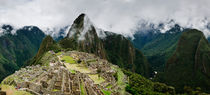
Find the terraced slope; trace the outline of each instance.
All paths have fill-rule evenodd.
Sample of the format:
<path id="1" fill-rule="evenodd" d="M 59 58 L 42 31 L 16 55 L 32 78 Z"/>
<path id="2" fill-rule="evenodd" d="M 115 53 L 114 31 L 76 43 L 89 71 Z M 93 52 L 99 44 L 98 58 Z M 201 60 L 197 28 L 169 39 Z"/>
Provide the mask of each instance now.
<path id="1" fill-rule="evenodd" d="M 18 71 L 14 74 L 6 78 L 2 83 L 2 84 L 7 85 L 14 85 L 20 90 L 24 90 L 29 91 L 33 93 L 44 94 L 52 94 L 79 95 L 111 95 L 111 93 L 115 95 L 120 94 L 124 95 L 126 93 L 125 89 L 127 78 L 122 72 L 120 68 L 117 66 L 113 65 L 107 61 L 100 58 L 92 54 L 88 54 L 86 53 L 73 51 L 65 52 L 54 53 L 53 51 L 48 51 L 40 61 L 44 64 L 33 66 L 29 66 Z M 117 74 L 115 79 L 114 74 Z M 121 73 L 122 74 L 118 74 L 116 73 Z"/>

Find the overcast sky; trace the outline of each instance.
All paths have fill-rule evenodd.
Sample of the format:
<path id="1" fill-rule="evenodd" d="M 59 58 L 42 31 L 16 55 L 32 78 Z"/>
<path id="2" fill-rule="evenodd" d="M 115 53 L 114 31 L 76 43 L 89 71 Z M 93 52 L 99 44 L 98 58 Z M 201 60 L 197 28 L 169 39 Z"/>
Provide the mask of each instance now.
<path id="1" fill-rule="evenodd" d="M 177 23 L 184 27 L 189 27 L 196 28 L 203 31 L 206 35 L 210 35 L 208 28 L 207 30 L 207 25 L 210 21 L 208 17 L 210 17 L 210 0 L 0 0 L 0 24 L 10 24 L 18 28 L 27 25 L 34 25 L 39 27 L 43 30 L 46 30 L 47 28 L 54 29 L 58 29 L 67 25 L 71 25 L 76 17 L 81 13 L 86 13 L 94 24 L 99 28 L 110 31 L 127 35 L 131 35 L 136 28 L 138 21 L 144 21 L 155 24 L 167 22 L 173 19 Z"/>

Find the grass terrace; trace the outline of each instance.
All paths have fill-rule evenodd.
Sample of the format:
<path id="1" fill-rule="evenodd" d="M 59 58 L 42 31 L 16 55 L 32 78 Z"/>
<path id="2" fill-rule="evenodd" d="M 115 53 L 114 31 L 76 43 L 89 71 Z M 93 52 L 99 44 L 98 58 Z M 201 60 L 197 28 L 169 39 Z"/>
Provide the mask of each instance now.
<path id="1" fill-rule="evenodd" d="M 85 66 L 84 64 L 74 64 L 64 63 L 64 64 L 70 71 L 71 73 L 72 70 L 81 72 L 82 73 L 90 73 L 92 71 L 90 70 L 86 67 Z"/>
<path id="2" fill-rule="evenodd" d="M 70 72 L 74 74 L 77 72 L 75 70 L 71 70 L 69 69 Z"/>
<path id="3" fill-rule="evenodd" d="M 68 63 L 75 64 L 76 62 L 72 57 L 68 56 L 62 56 L 61 60 L 65 62 L 66 63 Z"/>
<path id="4" fill-rule="evenodd" d="M 122 93 L 124 95 L 125 91 L 126 83 L 124 82 L 124 78 L 125 76 L 122 70 L 121 69 L 114 66 L 111 67 L 111 68 L 117 71 L 117 83 L 121 89 L 120 93 L 121 91 L 121 95 Z"/>
<path id="5" fill-rule="evenodd" d="M 102 91 L 104 94 L 105 95 L 111 95 L 111 91 L 107 91 L 102 89 Z"/>
<path id="6" fill-rule="evenodd" d="M 60 55 L 64 52 L 59 52 L 55 54 L 58 56 Z"/>
<path id="7" fill-rule="evenodd" d="M 81 95 L 87 95 L 87 93 L 85 89 L 83 81 L 80 83 Z"/>
<path id="8" fill-rule="evenodd" d="M 96 74 L 88 74 L 88 75 L 94 82 L 94 84 L 99 84 L 105 81 L 104 78 L 98 76 L 100 75 Z"/>

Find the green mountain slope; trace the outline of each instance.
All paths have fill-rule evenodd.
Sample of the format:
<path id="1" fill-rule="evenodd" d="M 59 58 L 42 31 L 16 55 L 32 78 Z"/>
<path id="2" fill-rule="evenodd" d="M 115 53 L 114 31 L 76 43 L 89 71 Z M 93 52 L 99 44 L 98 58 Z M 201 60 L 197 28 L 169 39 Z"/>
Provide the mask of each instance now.
<path id="1" fill-rule="evenodd" d="M 140 74 L 144 76 L 149 77 L 150 70 L 150 66 L 148 62 L 144 56 L 139 50 L 134 47 L 130 41 L 121 35 L 108 32 L 105 32 L 106 36 L 106 38 L 102 39 L 102 41 L 104 45 L 105 50 L 107 54 L 107 59 L 114 64 L 116 64 L 121 67 L 132 71 Z"/>
<path id="2" fill-rule="evenodd" d="M 99 58 L 107 59 L 114 64 L 116 64 L 123 68 L 130 69 L 130 70 L 141 74 L 148 77 L 150 71 L 149 66 L 150 68 L 149 64 L 141 52 L 135 48 L 134 47 L 130 41 L 121 35 L 109 32 L 105 32 L 100 30 L 93 26 L 91 22 L 85 14 L 81 14 L 74 22 L 68 33 L 67 37 L 61 40 L 59 43 L 61 47 L 66 49 L 69 48 L 80 51 L 88 52 L 89 53 L 93 53 L 99 56 L 101 57 Z"/>
<path id="3" fill-rule="evenodd" d="M 0 37 L 0 80 L 1 80 L 6 76 L 12 73 L 16 70 L 23 66 L 25 61 L 26 61 L 35 55 L 38 50 L 40 44 L 42 40 L 45 35 L 39 28 L 31 26 L 27 26 L 20 29 L 16 31 L 16 34 L 11 34 L 11 31 L 14 31 L 12 27 L 8 25 L 5 25 L 1 28 L 5 30 L 4 32 L 5 34 L 1 36 Z"/>
<path id="4" fill-rule="evenodd" d="M 59 46 L 57 45 L 56 40 L 55 42 L 51 36 L 46 36 L 43 40 L 37 53 L 33 58 L 28 61 L 27 65 L 33 65 L 42 64 L 40 61 L 41 59 L 47 51 L 52 50 L 56 51 L 57 52 L 61 50 Z"/>
<path id="5" fill-rule="evenodd" d="M 163 71 L 165 64 L 167 61 L 169 57 L 171 57 L 176 48 L 178 41 L 182 33 L 182 30 L 180 26 L 179 25 L 175 25 L 172 29 L 169 30 L 165 33 L 161 33 L 157 31 L 159 30 L 151 30 L 146 33 L 136 33 L 134 36 L 135 39 L 132 42 L 134 43 L 135 47 L 139 48 L 147 58 L 149 62 L 154 70 Z M 155 31 L 157 32 L 154 32 Z"/>
<path id="6" fill-rule="evenodd" d="M 193 88 L 199 87 L 203 88 L 201 89 L 208 92 L 210 91 L 210 74 L 209 76 L 210 70 L 210 62 L 209 64 L 210 58 L 210 46 L 208 42 L 202 32 L 199 31 L 194 29 L 190 29 L 183 33 L 180 38 L 175 52 L 171 58 L 167 61 L 167 63 L 165 71 L 163 75 L 159 77 L 162 82 L 166 82 L 167 84 L 175 86 L 178 91 L 182 91 L 184 90 L 180 90 L 184 88 L 184 86 L 189 86 Z"/>

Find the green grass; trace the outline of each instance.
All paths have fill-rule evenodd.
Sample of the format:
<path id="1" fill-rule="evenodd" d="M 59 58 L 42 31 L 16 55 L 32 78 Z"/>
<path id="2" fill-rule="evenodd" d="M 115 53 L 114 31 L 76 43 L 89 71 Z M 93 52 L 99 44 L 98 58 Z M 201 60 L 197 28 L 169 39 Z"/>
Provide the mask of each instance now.
<path id="1" fill-rule="evenodd" d="M 71 70 L 69 69 L 70 72 L 74 74 L 77 72 L 75 70 Z"/>
<path id="2" fill-rule="evenodd" d="M 87 95 L 84 85 L 83 80 L 80 84 L 81 95 Z"/>
<path id="3" fill-rule="evenodd" d="M 98 76 L 98 74 L 88 74 L 88 75 L 94 82 L 94 84 L 99 84 L 105 81 L 104 78 Z"/>
<path id="4" fill-rule="evenodd" d="M 71 57 L 69 56 L 62 56 L 61 60 L 64 60 L 65 63 L 72 63 L 73 64 L 77 62 Z"/>
<path id="5" fill-rule="evenodd" d="M 57 57 L 57 56 L 52 55 L 50 52 L 46 52 L 41 58 L 39 62 L 38 63 L 43 66 L 47 66 L 48 67 L 50 62 L 55 61 L 55 62 L 59 60 Z"/>
<path id="6" fill-rule="evenodd" d="M 109 88 L 108 89 L 112 87 L 112 85 L 110 84 L 105 88 Z"/>
<path id="7" fill-rule="evenodd" d="M 124 73 L 120 70 L 118 70 L 117 75 L 118 81 L 116 82 L 120 85 L 124 84 L 123 80 L 124 78 Z"/>
<path id="8" fill-rule="evenodd" d="M 64 52 L 59 52 L 55 54 L 58 56 L 60 55 Z"/>
<path id="9" fill-rule="evenodd" d="M 120 68 L 113 66 L 111 68 L 117 71 L 117 83 L 118 85 L 121 89 L 119 92 L 124 95 L 125 91 L 126 83 L 124 82 L 124 78 L 125 76 L 123 72 Z"/>
<path id="10" fill-rule="evenodd" d="M 61 90 L 55 89 L 51 90 L 54 92 L 59 91 Z"/>
<path id="11" fill-rule="evenodd" d="M 87 66 L 86 68 L 84 64 L 74 64 L 64 63 L 64 64 L 69 70 L 73 70 L 78 71 L 82 73 L 90 73 L 92 71 L 87 68 Z"/>
<path id="12" fill-rule="evenodd" d="M 102 89 L 102 91 L 104 94 L 105 95 L 111 95 L 111 91 L 107 91 Z"/>

